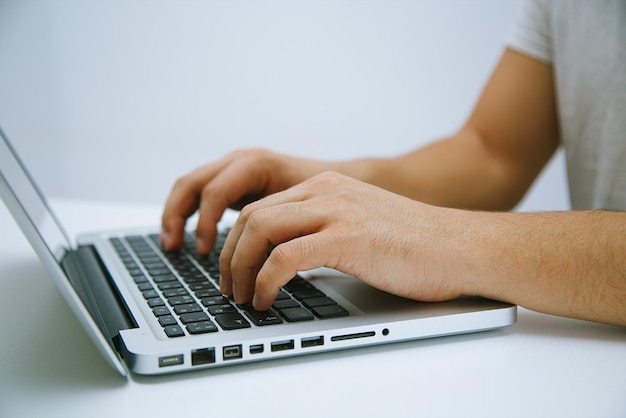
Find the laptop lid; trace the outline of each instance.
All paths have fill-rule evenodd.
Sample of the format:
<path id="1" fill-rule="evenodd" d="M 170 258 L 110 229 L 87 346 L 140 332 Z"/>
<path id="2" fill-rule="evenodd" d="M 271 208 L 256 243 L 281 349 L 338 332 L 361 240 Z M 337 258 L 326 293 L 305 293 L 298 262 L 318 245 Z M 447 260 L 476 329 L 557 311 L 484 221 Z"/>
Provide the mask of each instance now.
<path id="1" fill-rule="evenodd" d="M 51 208 L 44 195 L 35 182 L 1 128 L 0 129 L 0 196 L 24 233 L 27 239 L 44 265 L 51 274 L 56 285 L 77 318 L 106 360 L 122 375 L 128 374 L 113 345 L 113 339 L 103 327 L 104 322 L 95 305 L 84 302 L 78 294 L 80 290 L 75 288 L 62 264 L 68 266 L 76 264 L 71 261 L 71 254 L 76 254 L 71 240 Z M 90 291 L 82 286 L 82 297 Z"/>

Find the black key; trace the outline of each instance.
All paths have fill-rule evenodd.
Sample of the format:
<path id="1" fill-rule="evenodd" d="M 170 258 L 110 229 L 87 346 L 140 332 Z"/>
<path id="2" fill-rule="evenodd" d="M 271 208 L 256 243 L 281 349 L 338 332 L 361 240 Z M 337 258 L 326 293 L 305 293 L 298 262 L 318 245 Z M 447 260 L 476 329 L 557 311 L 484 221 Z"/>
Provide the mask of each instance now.
<path id="1" fill-rule="evenodd" d="M 276 313 L 271 310 L 261 311 L 256 311 L 250 306 L 245 307 L 245 312 L 248 317 L 255 325 L 260 326 L 270 325 L 275 324 L 279 324 L 283 322 L 277 315 Z"/>
<path id="2" fill-rule="evenodd" d="M 151 308 L 153 308 L 157 306 L 161 306 L 165 304 L 164 303 L 162 299 L 158 297 L 156 297 L 147 300 L 148 304 Z"/>
<path id="3" fill-rule="evenodd" d="M 204 298 L 201 301 L 202 304 L 207 307 L 213 305 L 225 304 L 229 303 L 229 301 L 227 297 L 219 295 L 221 296 L 216 296 Z"/>
<path id="4" fill-rule="evenodd" d="M 153 298 L 157 298 L 159 297 L 159 293 L 155 290 L 153 289 L 149 289 L 151 290 L 147 290 L 142 293 L 144 298 L 147 300 Z"/>
<path id="5" fill-rule="evenodd" d="M 156 260 L 148 262 L 144 262 L 144 267 L 149 271 L 159 269 L 167 269 L 167 272 L 169 272 L 169 268 L 168 270 L 167 267 L 160 259 L 156 259 Z"/>
<path id="6" fill-rule="evenodd" d="M 310 308 L 321 306 L 325 306 L 336 305 L 336 302 L 332 299 L 326 296 L 322 297 L 306 299 L 302 300 L 303 305 L 309 308 Z"/>
<path id="7" fill-rule="evenodd" d="M 133 279 L 136 284 L 146 283 L 148 281 L 146 277 L 143 274 L 139 276 L 133 276 Z"/>
<path id="8" fill-rule="evenodd" d="M 155 268 L 153 269 L 147 269 L 149 274 L 154 277 L 155 276 L 159 276 L 171 274 L 170 270 L 167 268 Z"/>
<path id="9" fill-rule="evenodd" d="M 338 305 L 333 305 L 329 306 L 321 306 L 312 308 L 313 313 L 320 318 L 330 318 L 348 316 L 348 312 L 342 307 Z"/>
<path id="10" fill-rule="evenodd" d="M 190 283 L 189 287 L 192 291 L 205 290 L 215 289 L 215 286 L 207 280 L 206 280 L 195 283 L 191 284 Z"/>
<path id="11" fill-rule="evenodd" d="M 164 250 L 163 248 L 160 248 L 160 253 L 166 257 L 172 264 L 177 263 L 183 263 L 187 261 L 187 257 L 186 256 L 182 250 L 172 251 L 169 252 Z"/>
<path id="12" fill-rule="evenodd" d="M 199 273 L 200 274 L 188 275 L 183 276 L 183 279 L 186 283 L 191 285 L 196 284 L 203 283 L 207 281 L 207 279 L 203 274 Z"/>
<path id="13" fill-rule="evenodd" d="M 238 311 L 234 313 L 229 313 L 216 315 L 215 319 L 222 328 L 226 330 L 231 330 L 235 329 L 248 328 L 251 326 L 248 322 Z"/>
<path id="14" fill-rule="evenodd" d="M 173 281 L 177 281 L 176 277 L 172 274 L 165 274 L 161 275 L 153 276 L 153 280 L 157 283 L 168 282 Z"/>
<path id="15" fill-rule="evenodd" d="M 212 263 L 209 265 L 203 265 L 203 266 L 210 276 L 215 278 L 216 276 L 219 277 L 220 273 L 219 266 L 216 264 Z"/>
<path id="16" fill-rule="evenodd" d="M 279 310 L 280 314 L 288 321 L 291 322 L 306 321 L 314 319 L 313 315 L 307 310 L 301 307 L 294 307 L 292 308 L 288 308 Z"/>
<path id="17" fill-rule="evenodd" d="M 233 313 L 237 312 L 236 308 L 230 304 L 223 304 L 221 305 L 213 305 L 208 307 L 207 309 L 211 315 L 216 315 L 228 313 Z"/>
<path id="18" fill-rule="evenodd" d="M 128 256 L 122 256 L 120 257 L 125 266 L 128 270 L 136 269 L 140 269 L 138 265 L 130 255 L 126 255 Z"/>
<path id="19" fill-rule="evenodd" d="M 198 304 L 194 303 L 189 303 L 191 304 L 176 305 L 174 308 L 175 313 L 179 315 L 195 312 L 200 312 L 203 310 L 202 309 Z"/>
<path id="20" fill-rule="evenodd" d="M 138 268 L 132 268 L 128 269 L 129 274 L 134 277 L 140 277 L 144 275 L 142 270 Z"/>
<path id="21" fill-rule="evenodd" d="M 152 285 L 148 282 L 138 283 L 138 287 L 140 291 L 144 291 L 153 289 Z"/>
<path id="22" fill-rule="evenodd" d="M 171 312 L 170 311 L 166 306 L 158 306 L 153 309 L 154 316 L 160 317 L 158 316 L 170 315 Z"/>
<path id="23" fill-rule="evenodd" d="M 201 299 L 210 297 L 221 296 L 221 292 L 217 289 L 213 288 L 214 289 L 205 289 L 199 290 L 194 293 L 197 298 Z"/>
<path id="24" fill-rule="evenodd" d="M 178 324 L 177 323 L 176 319 L 171 315 L 165 315 L 167 316 L 162 316 L 158 319 L 161 326 L 164 327 L 174 325 Z"/>
<path id="25" fill-rule="evenodd" d="M 164 291 L 165 290 L 171 289 L 182 288 L 183 287 L 181 283 L 177 281 L 167 281 L 165 282 L 161 282 L 157 284 L 160 290 Z"/>
<path id="26" fill-rule="evenodd" d="M 289 282 L 283 286 L 284 289 L 290 292 L 294 292 L 295 291 L 311 289 L 315 288 L 314 286 L 304 279 L 298 276 L 294 278 Z"/>
<path id="27" fill-rule="evenodd" d="M 145 241 L 142 235 L 129 235 L 125 237 L 126 241 L 127 241 L 132 244 L 130 245 L 141 244 L 146 245 L 145 242 Z"/>
<path id="28" fill-rule="evenodd" d="M 169 326 L 165 326 L 164 330 L 167 336 L 171 338 L 176 337 L 185 336 L 184 332 L 180 326 L 176 325 L 173 325 Z"/>
<path id="29" fill-rule="evenodd" d="M 140 247 L 142 248 L 136 247 L 138 248 L 134 248 L 136 254 L 142 263 L 150 262 L 156 260 L 158 260 L 158 258 L 152 249 L 148 247 Z"/>
<path id="30" fill-rule="evenodd" d="M 197 322 L 191 323 L 186 326 L 189 333 L 192 334 L 197 334 L 213 332 L 218 332 L 218 327 L 210 321 L 204 321 L 202 322 Z"/>
<path id="31" fill-rule="evenodd" d="M 207 272 L 212 273 L 219 273 L 219 263 L 217 263 L 207 258 L 202 258 L 197 260 L 198 262 Z"/>
<path id="32" fill-rule="evenodd" d="M 139 258 L 143 265 L 147 268 L 162 268 L 166 266 L 157 255 L 149 250 L 143 254 L 139 254 Z"/>
<path id="33" fill-rule="evenodd" d="M 296 299 L 301 300 L 311 298 L 317 298 L 326 296 L 324 293 L 317 289 L 313 288 L 313 289 L 294 291 L 292 294 Z"/>
<path id="34" fill-rule="evenodd" d="M 299 303 L 294 300 L 290 298 L 289 299 L 275 300 L 273 307 L 277 309 L 284 309 L 288 308 L 299 307 Z"/>
<path id="35" fill-rule="evenodd" d="M 173 306 L 193 303 L 196 301 L 195 300 L 192 296 L 187 294 L 188 295 L 168 297 L 168 303 Z"/>
<path id="36" fill-rule="evenodd" d="M 290 297 L 287 293 L 282 290 L 280 290 L 275 299 L 278 300 L 287 299 L 291 298 Z"/>
<path id="37" fill-rule="evenodd" d="M 195 312 L 193 313 L 189 313 L 180 315 L 180 318 L 183 323 L 186 324 L 194 322 L 198 322 L 205 321 L 209 320 L 209 319 L 208 315 L 203 312 Z"/>
<path id="38" fill-rule="evenodd" d="M 178 272 L 182 275 L 189 276 L 196 276 L 194 277 L 204 276 L 199 269 L 189 262 L 185 262 L 187 263 L 178 263 L 174 266 Z"/>
<path id="39" fill-rule="evenodd" d="M 163 291 L 163 295 L 167 298 L 170 298 L 176 296 L 188 296 L 189 294 L 186 289 L 182 288 L 178 288 L 168 289 Z"/>

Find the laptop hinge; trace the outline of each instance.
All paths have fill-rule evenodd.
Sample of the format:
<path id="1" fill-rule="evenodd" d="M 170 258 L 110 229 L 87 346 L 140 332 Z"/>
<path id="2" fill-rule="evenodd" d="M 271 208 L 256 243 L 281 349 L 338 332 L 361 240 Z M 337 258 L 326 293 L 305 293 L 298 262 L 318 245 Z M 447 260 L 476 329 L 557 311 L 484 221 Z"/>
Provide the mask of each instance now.
<path id="1" fill-rule="evenodd" d="M 137 324 L 112 281 L 110 276 L 103 267 L 101 260 L 93 246 L 86 245 L 66 254 L 61 262 L 61 266 L 87 309 L 111 345 L 119 352 L 119 332 L 124 329 L 137 328 Z"/>

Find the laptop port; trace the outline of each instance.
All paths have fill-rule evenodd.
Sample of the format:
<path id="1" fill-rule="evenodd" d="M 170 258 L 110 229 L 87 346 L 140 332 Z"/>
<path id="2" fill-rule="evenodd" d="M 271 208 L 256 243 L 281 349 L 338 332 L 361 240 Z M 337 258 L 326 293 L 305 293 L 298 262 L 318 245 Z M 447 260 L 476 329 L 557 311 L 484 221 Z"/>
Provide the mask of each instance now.
<path id="1" fill-rule="evenodd" d="M 223 359 L 226 360 L 238 359 L 242 358 L 242 346 L 240 345 L 234 345 L 232 346 L 227 346 L 223 347 Z"/>
<path id="2" fill-rule="evenodd" d="M 264 349 L 264 348 L 263 344 L 258 344 L 256 345 L 251 345 L 249 348 L 250 354 L 256 354 L 263 353 Z"/>
<path id="3" fill-rule="evenodd" d="M 178 365 L 183 364 L 184 360 L 184 358 L 183 354 L 177 354 L 179 355 L 175 355 L 159 357 L 159 367 L 164 367 Z"/>
<path id="4" fill-rule="evenodd" d="M 335 336 L 331 337 L 331 341 L 334 342 L 348 340 L 362 338 L 371 337 L 375 336 L 375 332 L 373 331 L 368 331 L 370 332 L 365 332 L 350 334 Z"/>
<path id="5" fill-rule="evenodd" d="M 191 351 L 191 360 L 192 366 L 194 366 L 206 364 L 215 363 L 215 348 L 202 348 L 204 349 L 199 349 Z"/>
<path id="6" fill-rule="evenodd" d="M 306 337 L 301 339 L 301 347 L 304 348 L 324 345 L 324 337 L 322 336 L 318 336 L 314 337 Z"/>
<path id="7" fill-rule="evenodd" d="M 271 343 L 271 352 L 290 350 L 294 349 L 294 340 L 287 340 L 283 341 L 280 341 Z"/>

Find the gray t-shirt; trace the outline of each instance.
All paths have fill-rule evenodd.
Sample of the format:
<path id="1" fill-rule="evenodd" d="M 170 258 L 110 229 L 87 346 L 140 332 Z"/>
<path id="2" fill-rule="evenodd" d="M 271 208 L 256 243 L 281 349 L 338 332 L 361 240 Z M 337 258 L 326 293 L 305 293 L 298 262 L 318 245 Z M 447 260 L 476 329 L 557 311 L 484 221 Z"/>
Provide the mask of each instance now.
<path id="1" fill-rule="evenodd" d="M 626 0 L 530 0 L 518 3 L 517 18 L 507 39 L 508 47 L 553 65 L 554 69 L 562 143 L 565 149 L 572 209 L 607 209 L 626 210 Z"/>

